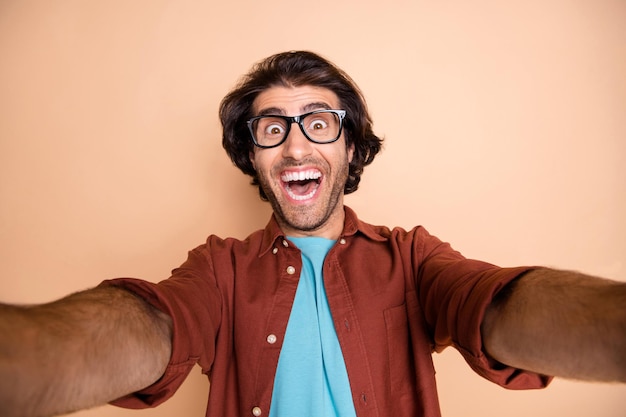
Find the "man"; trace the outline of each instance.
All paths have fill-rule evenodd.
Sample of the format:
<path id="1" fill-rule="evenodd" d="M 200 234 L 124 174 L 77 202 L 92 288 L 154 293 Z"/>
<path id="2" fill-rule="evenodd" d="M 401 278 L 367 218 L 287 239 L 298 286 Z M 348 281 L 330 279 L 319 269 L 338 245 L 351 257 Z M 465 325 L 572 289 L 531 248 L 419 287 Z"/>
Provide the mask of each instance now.
<path id="1" fill-rule="evenodd" d="M 114 280 L 50 304 L 26 308 L 3 306 L 0 312 L 0 416 L 51 415 L 112 401 L 126 407 L 155 406 L 171 396 L 197 362 L 211 380 L 207 416 L 440 416 L 431 353 L 453 345 L 479 375 L 507 388 L 520 389 L 545 387 L 552 375 L 581 379 L 626 382 L 626 284 L 573 273 L 532 267 L 504 268 L 465 258 L 419 226 L 409 231 L 365 224 L 343 202 L 343 194 L 356 191 L 364 167 L 373 161 L 381 146 L 360 91 L 345 73 L 321 57 L 309 52 L 287 52 L 270 57 L 256 65 L 220 104 L 224 147 L 235 164 L 259 186 L 260 197 L 269 201 L 274 212 L 266 228 L 241 241 L 210 236 L 205 244 L 191 251 L 187 261 L 160 284 L 131 279 Z"/>

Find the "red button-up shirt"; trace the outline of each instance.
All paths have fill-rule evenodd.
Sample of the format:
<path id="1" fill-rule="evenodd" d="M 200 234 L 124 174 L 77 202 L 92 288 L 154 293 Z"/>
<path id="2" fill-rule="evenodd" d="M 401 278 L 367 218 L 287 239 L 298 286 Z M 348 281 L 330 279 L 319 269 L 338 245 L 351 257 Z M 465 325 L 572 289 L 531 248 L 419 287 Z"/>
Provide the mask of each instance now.
<path id="1" fill-rule="evenodd" d="M 513 389 L 538 388 L 546 385 L 550 378 L 505 366 L 489 359 L 483 351 L 480 326 L 486 307 L 501 288 L 529 268 L 501 268 L 483 262 L 467 259 L 419 226 L 409 231 L 369 225 L 359 220 L 351 209 L 346 208 L 345 226 L 341 237 L 327 255 L 323 268 L 323 279 L 338 338 L 344 357 L 357 417 L 408 416 L 440 417 L 432 353 L 454 345 L 477 373 L 498 384 Z M 186 262 L 174 271 L 170 278 L 157 284 L 131 279 L 106 281 L 107 285 L 124 286 L 172 316 L 174 332 L 172 356 L 166 372 L 158 382 L 142 391 L 116 401 L 115 405 L 136 408 L 158 405 L 173 394 L 197 362 L 212 381 L 206 416 L 223 417 L 268 415 L 279 355 L 302 267 L 300 251 L 285 238 L 273 217 L 265 229 L 255 232 L 243 241 L 210 236 L 205 244 L 191 251 Z"/>

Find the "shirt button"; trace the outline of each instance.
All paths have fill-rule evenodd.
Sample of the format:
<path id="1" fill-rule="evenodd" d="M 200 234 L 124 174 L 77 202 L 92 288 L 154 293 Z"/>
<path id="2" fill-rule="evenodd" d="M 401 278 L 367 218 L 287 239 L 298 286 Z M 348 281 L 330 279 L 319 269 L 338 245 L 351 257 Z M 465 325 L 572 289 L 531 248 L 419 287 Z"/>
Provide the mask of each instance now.
<path id="1" fill-rule="evenodd" d="M 283 240 L 282 243 L 284 247 L 288 247 L 289 245 L 290 244 L 286 241 L 288 240 Z"/>
<path id="2" fill-rule="evenodd" d="M 286 270 L 286 271 L 289 275 L 293 275 L 296 271 L 296 268 L 292 266 L 288 266 Z"/>
<path id="3" fill-rule="evenodd" d="M 267 336 L 267 339 L 266 339 L 269 344 L 274 344 L 277 340 L 277 339 L 276 335 L 272 334 L 271 334 Z"/>
<path id="4" fill-rule="evenodd" d="M 347 241 L 343 238 L 341 238 L 339 242 L 340 244 L 344 245 L 346 242 Z"/>
<path id="5" fill-rule="evenodd" d="M 278 248 L 274 247 L 272 251 L 273 254 L 277 254 L 278 252 Z"/>
<path id="6" fill-rule="evenodd" d="M 252 409 L 252 414 L 256 417 L 258 417 L 262 415 L 262 411 L 260 407 L 256 406 Z"/>

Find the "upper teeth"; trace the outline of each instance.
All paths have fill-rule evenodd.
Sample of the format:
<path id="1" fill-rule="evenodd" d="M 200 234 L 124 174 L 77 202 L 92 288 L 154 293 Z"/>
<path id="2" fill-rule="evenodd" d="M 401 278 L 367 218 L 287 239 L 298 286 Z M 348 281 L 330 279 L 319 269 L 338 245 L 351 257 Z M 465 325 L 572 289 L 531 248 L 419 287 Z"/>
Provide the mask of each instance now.
<path id="1" fill-rule="evenodd" d="M 322 173 L 316 170 L 305 170 L 307 171 L 289 172 L 285 173 L 281 176 L 281 180 L 284 182 L 309 180 L 321 178 Z"/>

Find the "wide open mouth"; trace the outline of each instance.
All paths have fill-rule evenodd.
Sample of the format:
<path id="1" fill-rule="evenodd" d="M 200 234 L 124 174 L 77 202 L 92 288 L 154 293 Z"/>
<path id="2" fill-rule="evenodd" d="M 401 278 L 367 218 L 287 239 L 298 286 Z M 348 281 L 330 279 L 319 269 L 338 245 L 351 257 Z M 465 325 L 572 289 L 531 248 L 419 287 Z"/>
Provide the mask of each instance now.
<path id="1" fill-rule="evenodd" d="M 322 180 L 322 173 L 315 169 L 308 169 L 310 170 L 282 172 L 281 179 L 285 189 L 290 198 L 299 201 L 303 201 L 312 198 L 316 193 Z"/>

